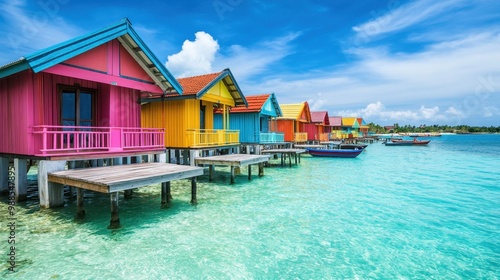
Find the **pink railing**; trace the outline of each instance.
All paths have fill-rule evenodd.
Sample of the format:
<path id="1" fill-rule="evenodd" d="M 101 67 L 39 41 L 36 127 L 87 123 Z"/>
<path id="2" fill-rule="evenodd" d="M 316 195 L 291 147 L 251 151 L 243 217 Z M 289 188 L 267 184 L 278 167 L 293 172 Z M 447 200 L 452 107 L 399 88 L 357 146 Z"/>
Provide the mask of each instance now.
<path id="1" fill-rule="evenodd" d="M 131 150 L 143 150 L 164 148 L 164 129 L 138 128 L 106 127 L 70 126 L 55 126 L 41 125 L 39 126 L 33 126 L 33 133 L 41 136 L 41 143 L 40 155 L 59 154 L 71 154 L 95 152 L 113 152 Z"/>

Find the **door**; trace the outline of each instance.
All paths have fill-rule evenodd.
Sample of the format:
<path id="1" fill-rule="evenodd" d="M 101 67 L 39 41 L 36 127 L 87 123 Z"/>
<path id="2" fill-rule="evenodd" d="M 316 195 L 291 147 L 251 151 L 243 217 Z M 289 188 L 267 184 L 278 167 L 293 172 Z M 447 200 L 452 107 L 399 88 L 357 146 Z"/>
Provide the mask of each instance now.
<path id="1" fill-rule="evenodd" d="M 92 126 L 94 122 L 94 93 L 92 90 L 88 90 L 79 88 L 65 88 L 67 87 L 61 89 L 61 124 L 64 126 Z"/>

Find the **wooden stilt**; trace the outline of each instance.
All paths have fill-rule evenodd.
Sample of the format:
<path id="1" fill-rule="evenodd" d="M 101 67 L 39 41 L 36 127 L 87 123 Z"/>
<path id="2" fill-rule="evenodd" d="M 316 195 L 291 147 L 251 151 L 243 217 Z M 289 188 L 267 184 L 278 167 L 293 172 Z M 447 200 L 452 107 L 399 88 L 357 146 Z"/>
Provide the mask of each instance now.
<path id="1" fill-rule="evenodd" d="M 130 190 L 125 190 L 124 193 L 124 198 L 128 199 L 132 198 L 133 193 L 133 189 L 128 189 Z"/>
<path id="2" fill-rule="evenodd" d="M 14 160 L 15 178 L 15 198 L 16 202 L 22 201 L 26 200 L 27 196 L 27 160 L 25 159 L 19 159 L 15 158 Z"/>
<path id="3" fill-rule="evenodd" d="M 161 208 L 169 208 L 171 203 L 172 196 L 171 195 L 171 183 L 169 182 L 165 182 L 161 184 Z"/>
<path id="4" fill-rule="evenodd" d="M 248 165 L 248 180 L 251 180 L 252 179 L 251 176 L 252 171 L 251 168 L 252 165 Z"/>
<path id="5" fill-rule="evenodd" d="M 281 157 L 281 166 L 284 166 L 284 155 L 282 152 Z"/>
<path id="6" fill-rule="evenodd" d="M 76 219 L 78 220 L 83 219 L 85 215 L 84 204 L 84 189 L 80 188 L 77 188 L 76 193 L 77 191 L 77 210 Z"/>
<path id="7" fill-rule="evenodd" d="M 230 179 L 230 183 L 233 184 L 235 183 L 235 167 L 233 166 L 230 167 L 231 172 Z"/>
<path id="8" fill-rule="evenodd" d="M 214 165 L 209 165 L 209 181 L 211 182 L 213 179 Z"/>
<path id="9" fill-rule="evenodd" d="M 9 172 L 9 158 L 5 157 L 0 157 L 0 192 L 8 192 L 8 188 L 9 180 L 8 176 Z"/>
<path id="10" fill-rule="evenodd" d="M 57 171 L 61 171 L 65 169 L 66 161 L 56 161 L 40 160 L 38 163 L 38 184 L 40 204 L 40 208 L 49 208 L 56 207 L 64 205 L 63 194 L 63 185 L 57 183 L 49 182 L 48 179 L 48 173 Z"/>
<path id="11" fill-rule="evenodd" d="M 289 162 L 289 167 L 292 167 L 292 163 L 291 154 L 288 154 Z"/>
<path id="12" fill-rule="evenodd" d="M 264 163 L 259 163 L 259 175 L 260 177 L 264 176 Z"/>
<path id="13" fill-rule="evenodd" d="M 192 205 L 196 205 L 197 204 L 196 191 L 197 193 L 196 187 L 197 189 L 197 184 L 196 177 L 192 177 L 191 180 L 191 203 Z"/>
<path id="14" fill-rule="evenodd" d="M 118 204 L 119 199 L 118 192 L 112 192 L 114 193 L 110 193 L 111 211 L 111 217 L 110 224 L 107 229 L 116 229 L 122 227 L 120 226 L 119 211 L 119 202 Z"/>

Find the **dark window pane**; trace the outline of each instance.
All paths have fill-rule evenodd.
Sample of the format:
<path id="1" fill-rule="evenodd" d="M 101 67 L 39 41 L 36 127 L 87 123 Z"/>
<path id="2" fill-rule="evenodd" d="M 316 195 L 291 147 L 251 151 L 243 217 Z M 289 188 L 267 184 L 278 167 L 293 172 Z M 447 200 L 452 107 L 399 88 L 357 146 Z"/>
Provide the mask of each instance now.
<path id="1" fill-rule="evenodd" d="M 71 92 L 63 92 L 62 95 L 62 118 L 65 119 L 76 119 L 75 112 L 76 97 L 75 93 Z"/>
<path id="2" fill-rule="evenodd" d="M 91 120 L 92 118 L 92 96 L 90 93 L 80 92 L 79 98 L 80 97 L 79 103 L 80 113 L 80 119 L 83 120 Z"/>

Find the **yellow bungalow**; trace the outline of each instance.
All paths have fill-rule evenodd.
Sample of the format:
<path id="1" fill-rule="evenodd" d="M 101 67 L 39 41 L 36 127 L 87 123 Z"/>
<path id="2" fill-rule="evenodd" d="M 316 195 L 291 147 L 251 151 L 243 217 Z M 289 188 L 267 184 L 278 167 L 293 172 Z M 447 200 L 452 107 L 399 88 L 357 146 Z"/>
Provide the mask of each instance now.
<path id="1" fill-rule="evenodd" d="M 360 126 L 356 117 L 342 117 L 342 138 L 354 138 L 358 137 L 359 133 L 359 128 Z"/>
<path id="2" fill-rule="evenodd" d="M 281 109 L 283 114 L 282 117 L 278 117 L 276 121 L 278 125 L 278 131 L 283 132 L 284 134 L 284 140 L 288 142 L 292 141 L 297 143 L 298 142 L 307 142 L 308 134 L 305 125 L 306 124 L 311 122 L 311 115 L 308 103 L 303 101 L 302 103 L 292 104 L 280 104 Z"/>
<path id="3" fill-rule="evenodd" d="M 177 79 L 183 89 L 183 95 L 164 94 L 160 96 L 152 96 L 148 93 L 144 93 L 141 99 L 142 104 L 141 113 L 141 122 L 143 127 L 165 128 L 165 148 L 170 149 L 197 149 L 239 146 L 239 130 L 228 130 L 230 108 L 237 106 L 247 106 L 247 102 L 230 70 L 226 69 L 220 72 Z M 214 129 L 214 109 L 221 109 L 223 113 L 223 129 Z"/>

